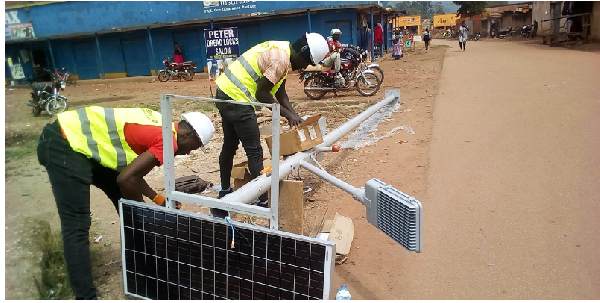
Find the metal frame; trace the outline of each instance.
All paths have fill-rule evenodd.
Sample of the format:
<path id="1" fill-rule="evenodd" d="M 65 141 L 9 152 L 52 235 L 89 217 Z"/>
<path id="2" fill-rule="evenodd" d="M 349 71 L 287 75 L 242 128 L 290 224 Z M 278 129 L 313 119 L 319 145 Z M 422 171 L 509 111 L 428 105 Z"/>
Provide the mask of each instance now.
<path id="1" fill-rule="evenodd" d="M 377 103 L 329 133 L 323 136 L 323 143 L 306 151 L 300 152 L 290 156 L 280 163 L 274 159 L 279 159 L 279 117 L 280 109 L 279 104 L 268 104 L 215 99 L 174 95 L 161 95 L 163 127 L 165 184 L 165 189 L 167 201 L 167 207 L 174 208 L 174 201 L 191 203 L 211 207 L 215 207 L 231 211 L 268 218 L 271 220 L 270 228 L 278 230 L 279 181 L 284 179 L 294 170 L 303 167 L 353 195 L 356 200 L 364 202 L 364 189 L 358 189 L 315 167 L 311 163 L 317 164 L 316 159 L 320 158 L 322 152 L 328 151 L 332 145 L 371 116 L 385 106 L 394 102 L 400 102 L 400 90 L 387 90 L 385 94 L 386 98 Z M 220 199 L 188 194 L 175 190 L 174 166 L 174 157 L 172 139 L 172 98 L 213 102 L 224 102 L 243 105 L 257 105 L 270 107 L 274 110 L 272 114 L 273 124 L 272 133 L 273 137 L 272 148 L 272 170 L 271 175 L 262 175 L 249 182 L 240 188 Z M 270 188 L 271 192 L 271 208 L 264 208 L 256 206 L 248 205 Z"/>
<path id="2" fill-rule="evenodd" d="M 243 213 L 270 219 L 270 225 L 272 229 L 278 229 L 279 179 L 280 179 L 279 164 L 280 124 L 280 104 L 269 104 L 253 102 L 245 102 L 198 97 L 194 97 L 168 94 L 163 94 L 161 97 L 161 105 L 163 136 L 164 176 L 165 176 L 165 195 L 168 208 L 175 208 L 175 201 L 185 202 L 210 207 L 218 208 L 236 212 Z M 258 196 L 255 197 L 242 203 L 229 201 L 226 199 L 218 199 L 197 195 L 187 194 L 182 192 L 176 191 L 175 186 L 174 153 L 174 148 L 172 140 L 172 98 L 197 101 L 212 102 L 219 102 L 237 104 L 240 106 L 248 106 L 252 105 L 268 107 L 272 109 L 272 151 L 271 158 L 278 161 L 272 161 L 272 171 L 271 175 L 274 177 L 270 185 L 271 193 L 271 208 L 265 208 L 251 205 L 247 205 L 255 200 Z M 266 187 L 263 193 L 269 189 Z"/>
<path id="3" fill-rule="evenodd" d="M 328 301 L 331 290 L 335 263 L 335 257 L 336 251 L 334 242 L 323 240 L 302 235 L 295 234 L 267 228 L 260 226 L 243 223 L 232 220 L 230 224 L 236 227 L 262 232 L 269 234 L 305 241 L 311 243 L 317 243 L 325 246 L 326 248 L 323 272 L 324 279 L 323 288 L 323 299 Z M 224 224 L 223 221 L 200 213 L 196 213 L 182 210 L 145 203 L 144 206 L 155 210 L 169 212 L 175 214 L 183 214 L 203 220 Z M 125 234 L 124 219 L 122 215 L 120 217 L 120 225 L 122 260 L 124 293 L 138 298 L 147 299 L 148 298 L 135 294 L 129 292 L 127 286 L 127 278 L 126 276 L 127 268 L 125 260 Z M 140 202 L 124 199 L 119 199 L 119 213 L 123 215 L 123 204 L 137 205 Z"/>

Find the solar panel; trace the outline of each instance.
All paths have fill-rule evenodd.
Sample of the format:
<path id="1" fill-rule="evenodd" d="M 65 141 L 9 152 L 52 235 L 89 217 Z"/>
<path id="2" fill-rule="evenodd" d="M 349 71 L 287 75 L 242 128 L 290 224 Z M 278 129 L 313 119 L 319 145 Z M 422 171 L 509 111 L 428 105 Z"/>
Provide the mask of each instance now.
<path id="1" fill-rule="evenodd" d="M 239 300 L 286 299 L 290 300 L 309 299 L 328 299 L 334 265 L 335 243 L 232 221 L 230 223 L 204 215 L 121 199 L 120 204 L 124 286 L 126 294 L 149 299 L 228 299 Z"/>

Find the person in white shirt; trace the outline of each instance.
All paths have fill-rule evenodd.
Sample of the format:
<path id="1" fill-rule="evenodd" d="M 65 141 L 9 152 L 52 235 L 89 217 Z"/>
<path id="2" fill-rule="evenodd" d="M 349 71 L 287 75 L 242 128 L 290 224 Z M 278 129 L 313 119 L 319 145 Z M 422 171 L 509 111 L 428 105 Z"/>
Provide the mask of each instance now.
<path id="1" fill-rule="evenodd" d="M 462 21 L 462 25 L 459 27 L 458 34 L 459 42 L 459 46 L 461 50 L 466 51 L 466 44 L 469 30 L 465 23 L 465 21 Z"/>

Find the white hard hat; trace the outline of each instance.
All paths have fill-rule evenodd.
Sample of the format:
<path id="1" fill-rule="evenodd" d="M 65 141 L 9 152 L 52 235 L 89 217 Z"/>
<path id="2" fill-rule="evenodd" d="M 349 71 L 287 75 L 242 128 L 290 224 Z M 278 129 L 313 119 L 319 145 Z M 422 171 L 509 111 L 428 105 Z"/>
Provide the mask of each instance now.
<path id="1" fill-rule="evenodd" d="M 329 49 L 327 42 L 323 36 L 317 33 L 306 33 L 306 37 L 308 46 L 309 46 L 312 63 L 314 65 L 318 64 L 319 62 L 323 60 L 328 53 Z"/>
<path id="2" fill-rule="evenodd" d="M 203 145 L 202 149 L 204 150 L 204 148 L 214 134 L 215 130 L 214 126 L 212 122 L 209 117 L 204 114 L 200 112 L 190 112 L 182 114 L 182 119 L 192 126 L 192 127 L 201 141 Z"/>
<path id="3" fill-rule="evenodd" d="M 342 32 L 340 29 L 335 28 L 331 30 L 330 35 L 340 34 L 341 36 Z"/>

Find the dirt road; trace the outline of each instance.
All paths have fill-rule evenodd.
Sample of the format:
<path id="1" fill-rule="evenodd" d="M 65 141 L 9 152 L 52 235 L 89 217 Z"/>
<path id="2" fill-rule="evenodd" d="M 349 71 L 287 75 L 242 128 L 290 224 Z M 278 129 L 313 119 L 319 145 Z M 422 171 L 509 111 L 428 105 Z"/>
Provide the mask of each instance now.
<path id="1" fill-rule="evenodd" d="M 381 92 L 369 99 L 352 92 L 331 95 L 320 101 L 310 101 L 303 94 L 301 85 L 293 75 L 287 85 L 290 98 L 300 114 L 325 114 L 332 129 L 383 97 L 385 89 L 401 89 L 402 108 L 389 121 L 379 125 L 376 135 L 382 135 L 397 126 L 410 125 L 416 134 L 401 131 L 373 146 L 327 155 L 322 163 L 331 173 L 358 187 L 374 176 L 423 202 L 425 216 L 424 253 L 417 254 L 406 251 L 367 222 L 364 207 L 344 192 L 303 172 L 306 185 L 312 188 L 305 201 L 305 234 L 325 208 L 330 220 L 336 212 L 351 217 L 355 226 L 355 238 L 348 262 L 335 267 L 334 287 L 345 283 L 355 299 L 599 299 L 600 263 L 598 257 L 600 183 L 600 129 L 598 96 L 600 92 L 595 80 L 600 61 L 598 53 L 556 49 L 521 42 L 493 41 L 468 42 L 468 52 L 458 53 L 457 41 L 449 48 L 441 46 L 446 41 L 436 39 L 428 52 L 419 50 L 398 61 L 384 59 L 381 65 L 386 74 Z M 46 218 L 58 231 L 58 218 L 46 172 L 38 164 L 34 153 L 21 151 L 50 119 L 46 116 L 33 118 L 26 104 L 28 96 L 27 87 L 5 92 L 7 152 L 5 193 L 6 299 L 38 298 L 31 278 L 38 270 L 39 255 L 30 242 L 29 223 L 32 218 Z M 160 92 L 209 97 L 207 81 L 151 83 L 145 78 L 141 80 L 81 82 L 66 89 L 72 108 L 93 105 L 122 107 L 140 105 L 158 108 Z M 124 299 L 119 261 L 121 257 L 117 214 L 103 193 L 92 188 L 92 236 L 104 235 L 99 247 L 101 260 L 95 280 L 102 299 Z M 178 157 L 177 176 L 197 173 L 206 180 L 217 181 L 216 162 L 222 138 L 219 127 L 207 154 L 195 153 L 188 157 Z M 159 168 L 146 177 L 150 185 L 160 191 L 164 185 Z M 215 113 L 212 109 L 178 101 L 174 113 L 192 109 Z M 236 163 L 246 156 L 240 152 Z"/>
<path id="2" fill-rule="evenodd" d="M 423 254 L 409 254 L 394 244 L 371 248 L 372 244 L 390 241 L 383 236 L 367 237 L 360 230 L 365 227 L 359 222 L 359 237 L 353 245 L 354 253 L 372 257 L 356 265 L 343 265 L 337 268 L 337 285 L 346 282 L 356 299 L 600 299 L 600 156 L 600 89 L 597 78 L 600 70 L 600 54 L 535 45 L 528 42 L 481 41 L 469 42 L 467 52 L 459 52 L 457 42 L 451 42 L 445 58 L 434 110 L 426 192 L 416 195 L 423 203 L 425 217 Z M 401 176 L 409 172 L 399 169 L 392 173 L 377 176 L 384 180 L 393 180 L 393 174 Z M 382 160 L 392 162 L 395 156 L 383 156 Z"/>

